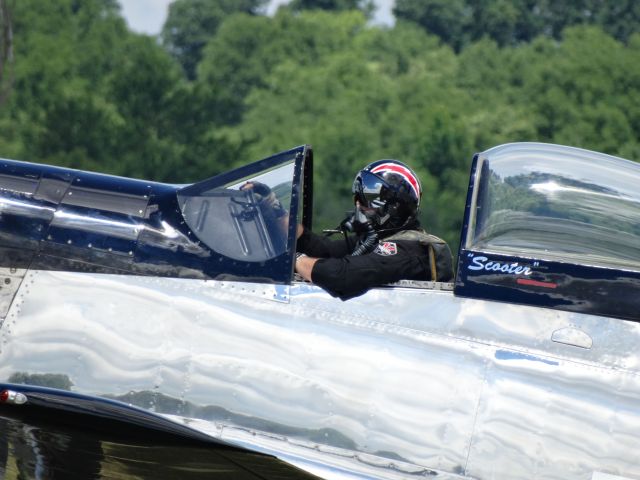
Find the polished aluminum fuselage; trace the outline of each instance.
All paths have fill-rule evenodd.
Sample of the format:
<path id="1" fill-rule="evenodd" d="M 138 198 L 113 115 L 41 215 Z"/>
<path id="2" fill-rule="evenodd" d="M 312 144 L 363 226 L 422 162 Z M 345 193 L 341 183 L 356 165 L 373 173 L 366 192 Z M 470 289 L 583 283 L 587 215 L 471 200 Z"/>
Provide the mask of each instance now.
<path id="1" fill-rule="evenodd" d="M 75 392 L 119 399 L 151 410 L 227 441 L 270 453 L 326 478 L 416 478 L 439 474 L 441 478 L 514 479 L 572 479 L 640 478 L 640 323 L 513 304 L 455 297 L 449 284 L 413 283 L 376 289 L 345 303 L 304 282 L 278 286 L 252 283 L 8 269 L 3 271 L 4 286 L 0 300 L 0 381 L 8 381 L 16 374 L 56 374 L 68 377 Z"/>

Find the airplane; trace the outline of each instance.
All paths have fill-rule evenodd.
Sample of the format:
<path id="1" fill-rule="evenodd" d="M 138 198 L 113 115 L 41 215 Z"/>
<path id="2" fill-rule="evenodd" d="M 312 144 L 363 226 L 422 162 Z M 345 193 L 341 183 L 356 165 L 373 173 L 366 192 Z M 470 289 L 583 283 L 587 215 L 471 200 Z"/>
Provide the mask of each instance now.
<path id="1" fill-rule="evenodd" d="M 313 151 L 307 144 L 191 185 L 171 185 L 10 160 L 0 160 L 0 415 L 37 409 L 63 414 L 82 415 L 212 440 L 222 447 L 263 454 L 293 468 L 290 478 L 366 479 L 519 479 L 640 480 L 640 163 L 574 147 L 537 143 L 510 143 L 473 155 L 454 282 L 403 281 L 373 289 L 345 302 L 294 275 L 295 225 L 313 226 Z M 250 180 L 269 186 L 289 213 L 283 229 L 259 205 L 252 190 L 240 188 Z"/>

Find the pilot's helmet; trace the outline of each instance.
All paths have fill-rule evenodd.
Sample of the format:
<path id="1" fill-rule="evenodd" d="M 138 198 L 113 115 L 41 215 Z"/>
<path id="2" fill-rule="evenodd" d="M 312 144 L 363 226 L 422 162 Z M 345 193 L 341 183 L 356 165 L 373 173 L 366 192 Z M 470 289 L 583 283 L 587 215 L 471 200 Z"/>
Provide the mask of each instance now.
<path id="1" fill-rule="evenodd" d="M 389 159 L 372 162 L 358 172 L 354 180 L 352 191 L 354 195 L 354 202 L 358 202 L 363 212 L 376 230 L 401 228 L 409 223 L 417 214 L 422 193 L 422 187 L 416 174 L 407 165 L 397 160 Z"/>

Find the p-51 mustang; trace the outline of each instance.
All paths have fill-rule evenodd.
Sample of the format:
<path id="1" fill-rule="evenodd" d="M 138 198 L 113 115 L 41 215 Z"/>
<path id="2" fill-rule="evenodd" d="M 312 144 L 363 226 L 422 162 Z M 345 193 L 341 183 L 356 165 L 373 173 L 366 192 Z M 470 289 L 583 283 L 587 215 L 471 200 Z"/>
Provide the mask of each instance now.
<path id="1" fill-rule="evenodd" d="M 312 226 L 312 151 L 305 145 L 204 181 L 181 187 L 7 160 L 0 161 L 0 320 L 0 400 L 7 404 L 1 409 L 28 409 L 30 404 L 134 421 L 155 428 L 162 424 L 215 438 L 222 444 L 271 455 L 323 478 L 561 479 L 566 480 L 640 479 L 640 164 L 580 149 L 544 144 L 524 143 L 499 146 L 474 156 L 454 283 L 404 282 L 375 289 L 343 303 L 318 287 L 293 278 L 296 223 Z M 249 180 L 270 186 L 288 212 L 288 229 L 279 228 L 257 205 L 253 191 L 239 188 Z"/>

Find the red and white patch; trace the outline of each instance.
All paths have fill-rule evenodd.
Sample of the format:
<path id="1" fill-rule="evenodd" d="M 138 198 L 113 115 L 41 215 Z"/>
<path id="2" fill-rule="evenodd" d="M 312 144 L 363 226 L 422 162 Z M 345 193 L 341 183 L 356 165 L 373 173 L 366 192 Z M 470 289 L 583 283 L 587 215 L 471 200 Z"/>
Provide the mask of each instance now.
<path id="1" fill-rule="evenodd" d="M 397 247 L 396 243 L 392 242 L 380 242 L 376 248 L 375 253 L 385 256 L 396 255 L 397 251 Z"/>

